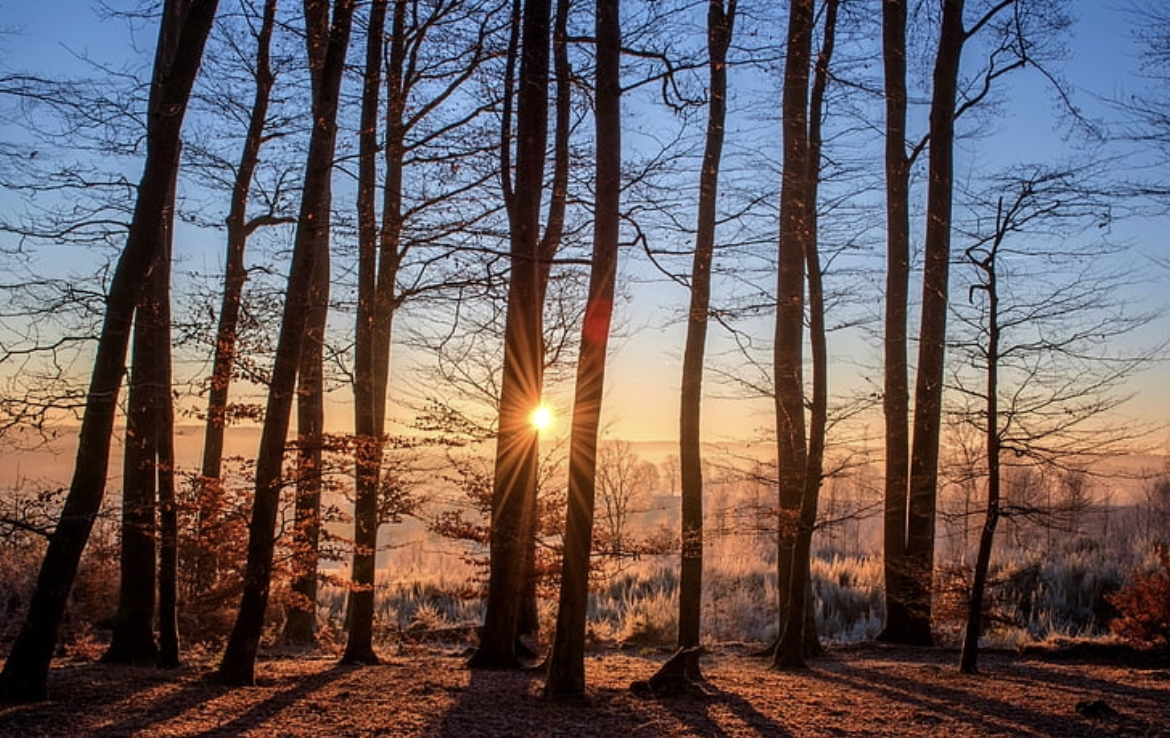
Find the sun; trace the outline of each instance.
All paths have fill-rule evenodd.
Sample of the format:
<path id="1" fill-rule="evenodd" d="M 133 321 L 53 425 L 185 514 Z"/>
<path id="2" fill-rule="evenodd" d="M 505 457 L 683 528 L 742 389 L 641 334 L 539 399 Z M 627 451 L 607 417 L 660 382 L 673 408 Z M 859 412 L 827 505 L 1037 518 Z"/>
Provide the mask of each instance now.
<path id="1" fill-rule="evenodd" d="M 533 411 L 530 416 L 530 422 L 537 431 L 542 431 L 552 426 L 554 418 L 552 409 L 548 405 L 540 404 Z"/>

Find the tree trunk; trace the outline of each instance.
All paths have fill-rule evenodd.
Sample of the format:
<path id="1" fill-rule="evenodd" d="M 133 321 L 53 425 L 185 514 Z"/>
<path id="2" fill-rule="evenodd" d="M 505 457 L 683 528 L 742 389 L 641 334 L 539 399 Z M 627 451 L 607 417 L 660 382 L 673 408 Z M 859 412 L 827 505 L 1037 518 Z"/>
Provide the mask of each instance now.
<path id="1" fill-rule="evenodd" d="M 254 682 L 254 667 L 267 606 L 274 552 L 275 526 L 279 509 L 283 458 L 305 329 L 319 244 L 328 238 L 331 201 L 331 177 L 337 126 L 336 116 L 343 69 L 355 1 L 337 0 L 333 7 L 333 19 L 330 25 L 327 6 L 323 3 L 305 0 L 307 42 L 314 81 L 313 120 L 301 206 L 283 314 L 256 466 L 256 484 L 241 605 L 216 677 L 223 683 L 248 686 Z"/>
<path id="2" fill-rule="evenodd" d="M 180 664 L 179 638 L 177 612 L 178 602 L 178 512 L 176 500 L 175 475 L 174 412 L 171 335 L 170 263 L 173 252 L 173 219 L 177 182 L 173 178 L 168 196 L 171 215 L 164 223 L 163 239 L 167 268 L 159 279 L 152 279 L 153 300 L 159 312 L 155 328 L 158 332 L 157 349 L 154 355 L 157 399 L 155 403 L 157 443 L 156 481 L 158 493 L 159 527 L 158 571 L 158 606 L 159 640 L 158 667 L 163 668 L 177 668 Z"/>
<path id="3" fill-rule="evenodd" d="M 998 248 L 1008 228 L 1000 201 L 995 237 L 987 256 L 981 260 L 974 259 L 969 251 L 968 256 L 984 274 L 984 282 L 978 287 L 987 294 L 986 399 L 986 443 L 988 482 L 986 514 L 979 541 L 960 659 L 960 672 L 974 674 L 977 670 L 979 639 L 982 628 L 982 607 L 997 524 L 1000 514 L 1001 482 L 999 412 L 998 396 L 1000 349 L 999 301 L 997 274 Z"/>
<path id="4" fill-rule="evenodd" d="M 538 437 L 528 418 L 540 401 L 542 364 L 539 243 L 538 237 L 547 125 L 548 48 L 551 6 L 550 0 L 529 0 L 524 4 L 514 192 L 509 209 L 511 224 L 510 254 L 512 270 L 507 307 L 495 471 L 493 486 L 488 600 L 480 644 L 469 663 L 472 667 L 513 668 L 519 665 L 516 653 L 520 604 L 525 587 L 525 552 L 532 523 L 530 496 L 536 493 Z"/>
<path id="5" fill-rule="evenodd" d="M 110 646 L 102 658 L 104 662 L 153 667 L 157 660 L 157 648 L 154 635 L 156 528 L 156 469 L 158 430 L 157 356 L 160 349 L 158 327 L 157 282 L 166 270 L 161 261 L 149 278 L 147 294 L 136 311 L 127 405 L 126 440 L 124 451 L 119 600 Z"/>
<path id="6" fill-rule="evenodd" d="M 779 536 L 778 567 L 780 594 L 779 638 L 772 659 L 776 668 L 798 668 L 803 666 L 803 631 L 809 562 L 803 531 L 807 465 L 803 386 L 804 266 L 809 234 L 809 217 L 814 211 L 811 201 L 808 126 L 808 98 L 813 22 L 813 0 L 792 0 L 790 6 L 783 97 L 783 177 L 781 190 L 779 256 L 777 284 L 777 312 L 774 351 L 774 376 L 779 472 Z"/>
<path id="7" fill-rule="evenodd" d="M 718 184 L 725 129 L 727 85 L 726 58 L 733 31 L 737 0 L 729 0 L 725 9 L 723 0 L 709 0 L 707 24 L 709 83 L 709 103 L 704 156 L 700 175 L 696 241 L 692 266 L 690 296 L 680 392 L 680 451 L 682 552 L 680 568 L 678 649 L 699 647 L 701 634 L 702 573 L 703 565 L 703 492 L 701 438 L 701 411 L 703 370 L 710 304 L 711 272 L 715 242 Z"/>
<path id="8" fill-rule="evenodd" d="M 811 359 L 812 387 L 809 405 L 808 451 L 804 501 L 802 505 L 800 534 L 809 538 L 808 547 L 811 556 L 811 539 L 816 522 L 816 516 L 822 482 L 828 418 L 828 361 L 823 278 L 823 271 L 819 258 L 817 201 L 822 143 L 822 119 L 825 94 L 829 78 L 829 67 L 835 45 L 838 0 L 826 0 L 823 41 L 815 66 L 815 74 L 809 101 L 808 212 L 806 219 L 808 231 L 805 257 L 807 273 L 810 353 Z M 818 655 L 821 651 L 815 625 L 815 613 L 810 579 L 805 578 L 804 655 Z"/>
<path id="9" fill-rule="evenodd" d="M 570 162 L 571 98 L 573 75 L 568 56 L 568 17 L 571 0 L 558 0 L 555 11 L 553 33 L 553 64 L 556 81 L 554 108 L 555 123 L 553 146 L 553 168 L 546 225 L 538 247 L 539 277 L 540 335 L 544 334 L 543 308 L 545 304 L 552 264 L 562 240 L 567 197 Z M 537 548 L 539 531 L 539 478 L 535 492 L 529 497 L 527 516 L 531 524 L 526 534 L 525 584 L 521 599 L 517 631 L 521 635 L 538 633 L 540 628 L 537 595 L 538 575 L 537 568 Z M 536 455 L 528 462 L 539 468 L 539 445 L 534 445 L 530 452 Z M 543 377 L 545 358 L 542 350 L 540 385 L 543 393 Z"/>
<path id="10" fill-rule="evenodd" d="M 266 125 L 271 91 L 274 81 L 270 65 L 269 53 L 278 0 L 266 0 L 262 22 L 258 33 L 254 76 L 256 88 L 243 150 L 236 171 L 229 212 L 226 219 L 227 243 L 224 282 L 210 383 L 199 486 L 197 534 L 200 543 L 210 538 L 206 527 L 213 524 L 222 501 L 221 476 L 229 392 L 236 352 L 238 325 L 243 291 L 247 278 L 245 255 L 247 237 L 252 229 L 247 220 L 247 208 L 252 179 L 258 163 Z M 215 551 L 207 544 L 201 547 L 194 577 L 200 589 L 205 590 L 214 582 L 218 568 Z"/>
<path id="11" fill-rule="evenodd" d="M 588 299 L 581 338 L 571 434 L 569 484 L 561 584 L 557 622 L 545 689 L 546 698 L 562 698 L 585 693 L 584 649 L 596 476 L 597 442 L 604 385 L 606 357 L 615 290 L 620 216 L 621 158 L 620 0 L 598 0 L 596 11 L 596 81 L 595 104 L 596 138 L 596 185 L 593 251 Z"/>
<path id="12" fill-rule="evenodd" d="M 883 535 L 886 621 L 878 640 L 906 643 L 909 639 L 909 611 L 907 605 L 905 547 L 909 464 L 907 330 L 910 247 L 909 218 L 909 181 L 910 161 L 906 153 L 907 94 L 906 89 L 906 38 L 907 0 L 883 0 L 883 64 L 885 80 L 886 121 L 885 140 L 887 263 L 884 332 L 884 381 L 883 406 L 885 425 L 885 478 Z"/>
<path id="13" fill-rule="evenodd" d="M 46 698 L 48 671 L 61 617 L 85 546 L 104 495 L 113 426 L 133 316 L 147 279 L 162 257 L 160 241 L 170 183 L 178 166 L 180 131 L 190 93 L 219 1 L 215 0 L 169 0 L 164 4 L 149 107 L 147 155 L 127 242 L 112 279 L 81 426 L 74 474 L 62 513 L 45 555 L 25 622 L 0 673 L 0 700 L 33 701 Z"/>
<path id="14" fill-rule="evenodd" d="M 160 294 L 160 325 L 166 330 L 166 339 L 157 359 L 160 393 L 158 426 L 158 471 L 157 475 L 159 511 L 158 594 L 159 651 L 158 666 L 162 668 L 177 668 L 180 664 L 180 643 L 178 625 L 178 554 L 179 530 L 175 478 L 174 410 L 171 388 L 173 384 L 170 335 L 171 317 L 169 289 Z M 172 235 L 169 231 L 167 237 L 169 243 Z"/>
<path id="15" fill-rule="evenodd" d="M 323 359 L 328 307 L 330 268 L 328 233 L 320 233 L 324 237 L 313 247 L 318 251 L 314 265 L 306 318 L 305 333 L 298 370 L 297 413 L 297 453 L 294 520 L 291 557 L 292 571 L 290 586 L 292 601 L 287 609 L 283 638 L 291 643 L 310 644 L 316 641 L 316 610 L 321 523 L 320 518 L 323 469 L 324 434 L 324 374 Z"/>
<path id="16" fill-rule="evenodd" d="M 953 154 L 955 102 L 961 52 L 965 36 L 963 25 L 963 0 L 944 0 L 939 44 L 933 78 L 933 93 L 930 117 L 929 172 L 924 274 L 911 455 L 906 544 L 908 629 L 908 642 L 925 645 L 933 643 L 931 631 L 934 542 L 947 312 L 953 184 Z"/>
<path id="17" fill-rule="evenodd" d="M 375 204 L 377 180 L 378 120 L 386 9 L 387 2 L 379 0 L 371 5 L 359 138 L 359 176 L 358 209 L 359 226 L 358 315 L 355 330 L 355 475 L 354 550 L 351 576 L 352 582 L 347 607 L 348 637 L 342 663 L 379 663 L 373 648 L 373 628 L 378 518 L 378 492 L 383 454 L 384 407 L 388 374 L 379 371 L 384 353 L 388 361 L 389 340 L 383 350 L 379 340 L 380 330 L 389 331 L 389 302 L 394 284 L 384 285 L 379 275 L 379 232 Z M 402 142 L 391 133 L 401 127 L 402 105 L 393 101 L 401 95 L 402 56 L 404 46 L 405 2 L 395 0 L 389 78 L 385 81 L 390 99 L 385 147 L 387 174 L 384 193 L 384 220 L 388 226 L 400 221 Z M 383 241 L 397 254 L 397 228 L 387 235 L 393 242 Z M 381 252 L 383 265 L 390 254 Z"/>

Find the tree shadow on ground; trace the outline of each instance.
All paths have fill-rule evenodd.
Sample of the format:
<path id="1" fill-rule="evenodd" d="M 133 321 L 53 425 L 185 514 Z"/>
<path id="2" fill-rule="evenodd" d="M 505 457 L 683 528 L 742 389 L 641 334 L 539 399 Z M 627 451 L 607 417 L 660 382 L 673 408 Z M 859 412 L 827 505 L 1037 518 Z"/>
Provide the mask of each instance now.
<path id="1" fill-rule="evenodd" d="M 228 738 L 241 735 L 273 721 L 282 711 L 321 690 L 352 669 L 336 666 L 301 676 L 272 679 L 261 676 L 258 687 L 229 687 L 215 683 L 197 670 L 163 671 L 144 668 L 100 665 L 81 665 L 51 672 L 50 689 L 55 701 L 0 710 L 0 735 L 84 735 L 93 738 L 114 738 L 158 730 L 168 722 L 179 719 L 186 725 L 196 723 L 203 729 L 199 732 L 182 731 L 185 735 Z M 219 698 L 236 689 L 272 691 L 269 696 L 252 704 L 240 714 L 228 718 L 215 703 Z M 282 733 L 278 726 L 269 726 L 273 735 Z M 62 705 L 68 705 L 68 716 L 62 719 Z"/>
<path id="2" fill-rule="evenodd" d="M 909 708 L 909 719 L 934 725 L 941 736 L 957 726 L 973 727 L 983 734 L 1047 736 L 1054 738 L 1104 734 L 1146 736 L 1165 735 L 1167 692 L 1097 679 L 1039 665 L 1004 660 L 974 675 L 960 674 L 955 665 L 916 659 L 912 651 L 890 658 L 912 667 L 935 671 L 933 678 L 921 680 L 895 673 L 888 668 L 856 661 L 842 661 L 829 657 L 818 661 L 818 667 L 807 671 L 806 678 L 839 688 L 843 686 L 872 699 Z M 1100 698 L 1119 711 L 1103 723 L 1078 714 L 1077 704 Z M 1003 697 L 988 697 L 985 681 L 1004 683 Z M 1054 705 L 1053 692 L 1059 697 Z"/>
<path id="3" fill-rule="evenodd" d="M 793 734 L 771 717 L 767 716 L 740 695 L 723 690 L 709 680 L 692 682 L 679 694 L 656 699 L 679 723 L 686 726 L 688 734 L 708 738 L 726 738 L 731 735 L 725 726 L 731 723 L 738 723 L 736 735 L 742 735 L 745 728 L 753 734 L 770 738 L 793 738 Z M 725 710 L 729 715 L 716 714 Z"/>

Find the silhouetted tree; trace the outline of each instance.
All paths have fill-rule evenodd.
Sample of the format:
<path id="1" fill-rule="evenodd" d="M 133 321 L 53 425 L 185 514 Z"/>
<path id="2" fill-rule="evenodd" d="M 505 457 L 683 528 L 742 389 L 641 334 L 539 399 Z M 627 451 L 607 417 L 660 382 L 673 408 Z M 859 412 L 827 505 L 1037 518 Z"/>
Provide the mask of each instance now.
<path id="1" fill-rule="evenodd" d="M 702 569 L 703 565 L 703 494 L 701 436 L 701 410 L 703 369 L 710 308 L 710 288 L 715 239 L 719 175 L 725 131 L 727 92 L 727 54 L 732 38 L 738 0 L 709 0 L 707 18 L 709 94 L 705 148 L 700 172 L 698 210 L 680 394 L 680 447 L 678 459 L 682 498 L 682 546 L 680 570 L 678 648 L 698 647 L 701 633 Z"/>
<path id="2" fill-rule="evenodd" d="M 610 326 L 614 307 L 620 219 L 621 167 L 621 81 L 620 74 L 621 36 L 619 0 L 597 0 L 595 20 L 596 56 L 595 109 L 596 133 L 596 174 L 594 218 L 594 242 L 588 300 L 582 328 L 570 443 L 569 488 L 557 623 L 548 669 L 545 695 L 554 699 L 585 693 L 584 650 L 596 483 L 597 447 Z"/>
<path id="3" fill-rule="evenodd" d="M 104 493 L 114 418 L 134 313 L 150 274 L 164 256 L 161 236 L 168 212 L 167 201 L 178 162 L 181 127 L 192 87 L 218 4 L 217 0 L 169 0 L 163 5 L 148 115 L 147 154 L 130 231 L 107 295 L 106 310 L 79 436 L 77 458 L 69 495 L 45 556 L 27 617 L 0 675 L 0 699 L 24 701 L 43 700 L 57 630 L 77 568 Z"/>
<path id="4" fill-rule="evenodd" d="M 1108 218 L 1108 206 L 1081 183 L 1101 176 L 1080 171 L 1033 168 L 1011 176 L 1005 184 L 1008 194 L 996 200 L 990 231 L 975 231 L 975 241 L 963 254 L 976 275 L 968 291 L 971 310 L 956 310 L 963 331 L 955 345 L 962 359 L 953 383 L 966 401 L 955 411 L 964 424 L 982 434 L 987 502 L 976 555 L 959 667 L 962 672 L 976 672 L 984 599 L 997 524 L 1000 518 L 1016 514 L 1059 519 L 1062 511 L 1075 515 L 1084 505 L 1084 473 L 1076 467 L 1086 459 L 1125 452 L 1148 430 L 1138 423 L 1109 427 L 1104 417 L 1129 397 L 1116 391 L 1120 383 L 1161 354 L 1164 345 L 1118 354 L 1104 348 L 1107 338 L 1125 336 L 1149 321 L 1153 313 L 1133 310 L 1124 297 L 1132 272 L 1106 270 L 1103 259 L 1117 251 L 1094 236 Z M 1041 505 L 1014 503 L 1002 493 L 1005 472 L 1021 464 L 1058 469 L 1073 488 L 1067 499 L 1046 510 Z M 1078 236 L 1090 245 L 1076 245 Z"/>
<path id="5" fill-rule="evenodd" d="M 516 115 L 517 122 L 514 191 L 509 201 L 511 278 L 509 284 L 504 344 L 504 362 L 500 391 L 496 468 L 493 485 L 488 602 L 479 646 L 469 662 L 472 667 L 511 668 L 517 665 L 516 642 L 519 630 L 520 605 L 526 585 L 526 553 L 532 522 L 531 498 L 536 488 L 537 434 L 529 419 L 540 400 L 543 355 L 540 314 L 541 276 L 539 224 L 547 131 L 551 3 L 547 0 L 526 0 L 520 18 L 522 25 L 520 37 L 521 58 Z"/>
<path id="6" fill-rule="evenodd" d="M 274 554 L 275 530 L 281 490 L 284 452 L 303 345 L 307 315 L 321 243 L 328 243 L 331 201 L 331 178 L 336 137 L 338 100 L 355 3 L 351 0 L 337 0 L 332 6 L 332 22 L 329 15 L 330 4 L 316 0 L 305 0 L 306 41 L 314 80 L 312 133 L 307 160 L 303 195 L 277 348 L 256 465 L 255 494 L 249 528 L 249 543 L 241 605 L 216 676 L 221 682 L 234 685 L 248 685 L 254 682 L 254 667 L 268 601 Z"/>

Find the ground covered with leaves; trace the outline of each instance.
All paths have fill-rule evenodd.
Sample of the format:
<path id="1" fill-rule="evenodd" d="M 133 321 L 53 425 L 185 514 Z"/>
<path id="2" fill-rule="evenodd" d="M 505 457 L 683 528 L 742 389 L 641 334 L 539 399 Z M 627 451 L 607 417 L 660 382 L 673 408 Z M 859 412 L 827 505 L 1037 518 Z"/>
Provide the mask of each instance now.
<path id="1" fill-rule="evenodd" d="M 835 649 L 798 672 L 778 673 L 742 648 L 726 647 L 703 657 L 704 681 L 673 697 L 643 698 L 629 691 L 630 682 L 647 679 L 667 656 L 608 648 L 587 656 L 588 699 L 576 703 L 550 703 L 540 698 L 543 681 L 540 672 L 469 671 L 460 651 L 428 647 L 391 655 L 380 666 L 338 667 L 333 656 L 268 657 L 257 665 L 258 686 L 231 690 L 208 681 L 212 663 L 191 663 L 174 672 L 71 662 L 53 666 L 50 703 L 0 706 L 0 736 L 241 736 L 454 736 L 595 736 L 611 738 L 646 736 L 909 736 L 1052 736 L 1170 736 L 1170 671 L 1162 664 L 1138 664 L 1122 659 L 985 653 L 978 676 L 959 674 L 954 651 L 869 645 Z"/>

